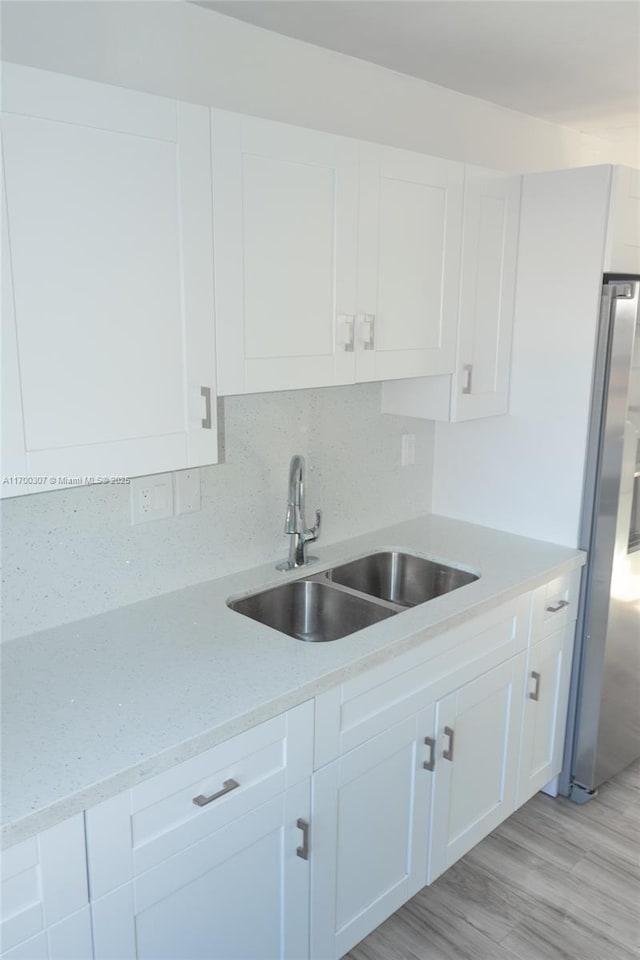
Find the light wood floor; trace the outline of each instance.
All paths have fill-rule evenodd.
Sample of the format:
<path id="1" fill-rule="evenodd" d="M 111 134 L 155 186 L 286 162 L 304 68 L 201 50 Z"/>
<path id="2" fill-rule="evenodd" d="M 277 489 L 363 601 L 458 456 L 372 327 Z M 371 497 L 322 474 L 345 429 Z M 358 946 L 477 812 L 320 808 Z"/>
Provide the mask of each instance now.
<path id="1" fill-rule="evenodd" d="M 640 760 L 601 788 L 599 795 L 584 806 L 538 794 L 433 884 L 424 889 L 348 954 L 348 960 L 563 960 L 639 960 L 640 951 Z"/>

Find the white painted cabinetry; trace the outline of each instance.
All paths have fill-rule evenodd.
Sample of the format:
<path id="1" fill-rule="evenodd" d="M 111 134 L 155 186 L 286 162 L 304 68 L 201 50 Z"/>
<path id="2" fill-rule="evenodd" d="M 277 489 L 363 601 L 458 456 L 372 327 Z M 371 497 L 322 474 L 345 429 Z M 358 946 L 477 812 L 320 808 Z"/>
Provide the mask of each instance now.
<path id="1" fill-rule="evenodd" d="M 515 810 L 525 657 L 521 654 L 485 674 L 439 702 L 436 721 L 437 770 L 434 782 L 433 812 L 427 881 L 431 882 L 473 847 Z"/>
<path id="2" fill-rule="evenodd" d="M 353 382 L 356 285 L 358 142 L 311 130 L 216 110 L 212 112 L 215 275 L 218 351 L 218 390 L 222 395 L 319 386 Z"/>
<path id="3" fill-rule="evenodd" d="M 530 646 L 528 653 L 522 720 L 522 732 L 518 773 L 517 806 L 521 805 L 558 775 L 562 767 L 564 740 L 568 703 L 579 587 L 579 574 L 575 574 L 556 579 L 533 593 Z"/>
<path id="4" fill-rule="evenodd" d="M 466 165 L 459 293 L 456 285 L 457 349 L 453 376 L 386 383 L 383 388 L 383 412 L 441 420 L 461 421 L 508 413 L 511 351 L 513 327 L 521 186 L 522 178 Z"/>
<path id="5" fill-rule="evenodd" d="M 313 777 L 313 839 L 314 843 L 311 947 L 311 957 L 340 957 L 424 886 L 430 806 L 430 775 L 424 768 L 424 750 L 418 738 L 417 719 L 414 714 L 319 770 Z"/>
<path id="6" fill-rule="evenodd" d="M 2 113 L 3 191 L 3 475 L 27 475 L 57 479 L 141 475 L 217 462 L 209 112 L 206 108 L 16 65 L 4 64 Z M 37 490 L 39 485 L 1 485 L 4 496 Z"/>
<path id="7" fill-rule="evenodd" d="M 212 127 L 218 380 L 220 394 L 300 388 L 450 372 L 454 364 L 461 225 L 463 168 L 461 164 L 250 117 L 213 110 Z"/>
<path id="8" fill-rule="evenodd" d="M 313 776 L 312 957 L 336 960 L 515 810 L 523 683 L 531 599 L 527 594 L 431 641 L 430 657 L 420 646 L 316 698 L 316 771 Z"/>
<path id="9" fill-rule="evenodd" d="M 356 380 L 383 380 L 451 373 L 455 363 L 458 284 L 459 280 L 464 168 L 462 164 L 371 143 L 361 143 L 360 148 L 359 234 L 358 253 L 358 295 Z"/>
<path id="10" fill-rule="evenodd" d="M 308 957 L 309 929 L 310 781 L 313 727 L 313 704 L 308 702 L 283 715 L 267 721 L 87 812 L 87 843 L 95 960 L 162 960 L 229 960 L 279 960 Z"/>
<path id="11" fill-rule="evenodd" d="M 337 960 L 426 884 L 434 880 L 560 771 L 580 570 L 575 570 L 421 643 L 377 666 L 118 795 L 51 830 L 6 852 L 3 857 L 2 960 L 222 960 Z"/>
<path id="12" fill-rule="evenodd" d="M 0 953 L 3 960 L 86 960 L 92 956 L 92 938 L 88 896 L 83 815 L 80 814 L 10 848 L 1 854 L 2 876 L 0 886 Z"/>

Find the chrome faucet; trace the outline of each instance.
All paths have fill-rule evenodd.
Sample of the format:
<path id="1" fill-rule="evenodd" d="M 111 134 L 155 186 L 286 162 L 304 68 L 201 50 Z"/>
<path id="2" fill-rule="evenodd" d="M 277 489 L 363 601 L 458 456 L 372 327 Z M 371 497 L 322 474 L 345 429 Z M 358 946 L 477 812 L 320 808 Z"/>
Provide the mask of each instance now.
<path id="1" fill-rule="evenodd" d="M 291 536 L 289 559 L 276 565 L 278 570 L 291 570 L 302 566 L 318 558 L 306 556 L 306 544 L 319 538 L 321 523 L 321 511 L 316 509 L 316 523 L 311 529 L 306 528 L 305 509 L 304 476 L 305 461 L 301 455 L 293 455 L 290 464 L 288 490 L 288 501 L 284 532 Z"/>

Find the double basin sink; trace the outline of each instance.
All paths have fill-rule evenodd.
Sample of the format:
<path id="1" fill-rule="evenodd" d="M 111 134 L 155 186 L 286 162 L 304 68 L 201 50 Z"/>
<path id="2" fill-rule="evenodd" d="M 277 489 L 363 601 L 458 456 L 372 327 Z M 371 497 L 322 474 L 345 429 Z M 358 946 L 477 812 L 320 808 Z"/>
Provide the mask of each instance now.
<path id="1" fill-rule="evenodd" d="M 410 554 L 393 551 L 381 551 L 318 573 L 240 598 L 229 600 L 228 605 L 232 610 L 299 640 L 314 642 L 336 640 L 479 579 L 478 574 Z"/>

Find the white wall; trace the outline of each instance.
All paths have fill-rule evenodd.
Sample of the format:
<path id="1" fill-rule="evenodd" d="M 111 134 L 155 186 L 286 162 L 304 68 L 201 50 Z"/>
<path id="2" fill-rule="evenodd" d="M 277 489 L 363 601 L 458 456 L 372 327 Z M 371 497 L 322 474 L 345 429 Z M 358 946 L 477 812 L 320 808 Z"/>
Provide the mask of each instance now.
<path id="1" fill-rule="evenodd" d="M 4 59 L 230 109 L 419 150 L 431 154 L 517 172 L 607 162 L 635 162 L 612 144 L 380 67 L 273 33 L 183 2 L 127 2 L 75 2 L 3 0 L 2 7 L 2 54 Z"/>
<path id="2" fill-rule="evenodd" d="M 590 406 L 591 384 L 608 211 L 610 167 L 593 168 L 524 177 L 511 379 L 510 412 L 507 416 L 456 424 L 437 424 L 433 505 L 433 511 L 532 537 L 573 546 L 578 545 L 582 488 Z"/>

